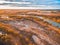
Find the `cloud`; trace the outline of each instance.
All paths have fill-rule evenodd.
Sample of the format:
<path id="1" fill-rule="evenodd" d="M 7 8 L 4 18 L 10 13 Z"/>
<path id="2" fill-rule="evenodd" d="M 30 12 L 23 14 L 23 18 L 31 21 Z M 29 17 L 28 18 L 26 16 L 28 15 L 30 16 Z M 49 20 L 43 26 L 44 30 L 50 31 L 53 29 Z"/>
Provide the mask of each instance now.
<path id="1" fill-rule="evenodd" d="M 16 4 L 31 4 L 31 2 L 16 2 L 4 1 L 0 1 L 0 4 L 6 3 L 9 4 L 9 3 Z"/>
<path id="2" fill-rule="evenodd" d="M 14 2 L 4 1 L 0 0 L 0 4 L 3 3 L 1 4 L 6 3 L 6 5 L 0 5 L 0 8 L 4 7 L 5 8 L 9 7 L 7 8 L 13 8 L 16 9 L 14 8 L 26 9 L 60 9 L 60 1 L 54 0 L 34 0 L 36 1 L 33 0 L 33 3 L 31 3 L 32 0 L 29 1 L 31 2 Z M 47 4 L 47 2 L 48 2 L 48 3 Z M 7 7 L 6 7 L 6 6 L 7 6 Z"/>
<path id="3" fill-rule="evenodd" d="M 46 5 L 38 7 L 30 7 L 32 6 L 28 7 L 16 7 L 9 5 L 5 6 L 7 5 L 3 6 L 0 6 L 0 9 L 60 9 L 60 7 L 58 5 L 57 7 L 53 6 L 46 6 Z"/>

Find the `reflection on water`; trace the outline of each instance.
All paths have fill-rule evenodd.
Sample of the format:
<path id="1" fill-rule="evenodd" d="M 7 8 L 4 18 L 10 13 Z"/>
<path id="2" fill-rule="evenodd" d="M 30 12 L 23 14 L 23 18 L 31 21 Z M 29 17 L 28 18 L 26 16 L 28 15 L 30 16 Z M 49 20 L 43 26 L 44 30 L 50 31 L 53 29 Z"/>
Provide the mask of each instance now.
<path id="1" fill-rule="evenodd" d="M 43 18 L 44 17 L 40 17 L 36 16 L 39 18 L 45 21 L 46 21 L 54 26 L 58 27 L 59 29 L 60 27 L 60 23 L 58 23 L 52 20 Z"/>
<path id="2" fill-rule="evenodd" d="M 60 23 L 55 22 L 51 20 L 46 21 L 48 22 L 54 26 L 55 26 L 59 28 L 60 28 Z"/>

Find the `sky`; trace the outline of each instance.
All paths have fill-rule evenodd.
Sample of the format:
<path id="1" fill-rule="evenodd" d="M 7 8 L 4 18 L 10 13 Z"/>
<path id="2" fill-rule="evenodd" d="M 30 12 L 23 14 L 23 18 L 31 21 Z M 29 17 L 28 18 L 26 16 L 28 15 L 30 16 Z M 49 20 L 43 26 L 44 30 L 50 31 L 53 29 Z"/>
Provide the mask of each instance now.
<path id="1" fill-rule="evenodd" d="M 60 0 L 14 0 L 18 2 L 20 1 L 31 2 L 33 3 L 31 4 L 36 4 L 41 5 L 39 4 L 46 5 L 60 5 Z"/>
<path id="2" fill-rule="evenodd" d="M 28 2 L 29 4 L 25 4 L 25 3 L 22 4 L 19 4 L 17 6 L 23 6 L 26 7 L 27 5 L 28 7 L 30 6 L 31 7 L 32 6 L 32 7 L 41 7 L 42 8 L 42 7 L 45 7 L 45 8 L 57 8 L 57 9 L 60 9 L 60 0 L 16 0 L 14 2 L 26 2 L 27 3 Z M 0 3 L 2 0 L 0 0 Z M 3 0 L 4 1 L 4 0 Z M 12 2 L 13 2 L 13 1 Z"/>

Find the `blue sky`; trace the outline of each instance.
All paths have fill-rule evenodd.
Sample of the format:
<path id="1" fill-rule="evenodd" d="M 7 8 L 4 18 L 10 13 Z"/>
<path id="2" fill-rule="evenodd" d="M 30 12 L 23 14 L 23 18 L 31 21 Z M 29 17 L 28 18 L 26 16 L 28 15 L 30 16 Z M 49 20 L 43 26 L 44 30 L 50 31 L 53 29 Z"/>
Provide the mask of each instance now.
<path id="1" fill-rule="evenodd" d="M 60 9 L 60 0 L 20 0 L 21 1 L 26 1 L 31 2 L 32 5 L 39 5 L 44 7 L 45 6 L 51 7 L 55 7 Z M 18 1 L 19 1 L 19 0 L 15 0 Z"/>
<path id="2" fill-rule="evenodd" d="M 30 4 L 18 4 L 18 6 L 34 6 L 42 8 L 55 8 L 60 9 L 60 0 L 15 0 L 15 2 L 20 2 L 18 3 L 23 2 L 30 2 Z M 2 1 L 3 0 L 1 0 L 1 1 Z"/>
<path id="3" fill-rule="evenodd" d="M 46 5 L 60 5 L 60 0 L 15 0 L 18 1 L 29 1 L 33 3 L 31 4 L 36 4 L 41 5 L 39 4 Z"/>

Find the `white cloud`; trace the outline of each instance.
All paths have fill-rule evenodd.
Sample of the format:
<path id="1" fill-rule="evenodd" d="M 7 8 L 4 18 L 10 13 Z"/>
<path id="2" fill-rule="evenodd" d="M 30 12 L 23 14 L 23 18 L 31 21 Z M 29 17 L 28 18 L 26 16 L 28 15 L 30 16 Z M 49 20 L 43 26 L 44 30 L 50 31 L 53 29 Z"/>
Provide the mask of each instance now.
<path id="1" fill-rule="evenodd" d="M 0 1 L 0 4 L 6 3 L 9 4 L 9 3 L 16 4 L 31 4 L 31 2 L 16 2 L 4 1 Z"/>
<path id="2" fill-rule="evenodd" d="M 5 6 L 0 6 L 0 9 L 60 9 L 60 7 L 49 6 L 45 6 L 35 7 L 14 7 L 12 6 L 11 8 L 11 5 L 3 5 Z"/>
<path id="3" fill-rule="evenodd" d="M 7 5 L 0 5 L 0 9 L 60 9 L 60 6 L 59 5 L 33 5 L 31 2 L 9 2 L 9 1 L 0 0 L 0 4 L 6 3 Z M 46 3 L 48 2 L 49 4 L 52 4 L 52 3 L 60 3 L 58 1 L 54 1 L 54 2 L 52 0 L 49 0 L 49 1 L 48 0 L 39 0 Z M 27 4 L 28 7 L 23 7 L 23 6 L 26 6 L 26 5 L 22 5 L 22 4 Z M 22 7 L 17 7 L 21 5 L 22 5 Z M 16 6 L 16 5 L 13 4 L 20 4 Z M 47 2 L 46 1 L 47 1 Z M 49 2 L 50 1 L 50 2 Z M 8 5 L 9 4 L 9 5 Z"/>

